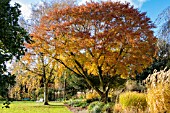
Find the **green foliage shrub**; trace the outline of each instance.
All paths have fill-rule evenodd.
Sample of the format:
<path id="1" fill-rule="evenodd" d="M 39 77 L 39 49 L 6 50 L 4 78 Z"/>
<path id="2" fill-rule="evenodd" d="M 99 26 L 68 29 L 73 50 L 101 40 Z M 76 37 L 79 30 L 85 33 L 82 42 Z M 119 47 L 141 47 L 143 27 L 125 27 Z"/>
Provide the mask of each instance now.
<path id="1" fill-rule="evenodd" d="M 102 109 L 102 113 L 113 113 L 114 111 L 114 103 L 108 103 L 104 105 Z"/>
<path id="2" fill-rule="evenodd" d="M 119 98 L 119 102 L 121 105 L 123 109 L 130 108 L 136 109 L 140 109 L 145 110 L 147 107 L 146 95 L 144 93 L 130 92 L 127 92 L 120 94 Z"/>
<path id="3" fill-rule="evenodd" d="M 91 103 L 90 103 L 88 107 L 88 109 L 90 112 L 93 108 L 99 101 L 95 101 Z"/>
<path id="4" fill-rule="evenodd" d="M 1 95 L 0 97 L 0 101 L 4 101 L 5 99 L 5 97 L 4 99 Z"/>
<path id="5" fill-rule="evenodd" d="M 83 99 L 73 99 L 75 100 L 71 99 L 66 103 L 70 106 L 79 107 L 80 107 L 84 108 L 88 106 L 90 104 L 88 103 Z"/>
<path id="6" fill-rule="evenodd" d="M 106 104 L 104 102 L 96 101 L 95 101 L 91 103 L 88 107 L 88 109 L 89 113 L 101 113 L 104 105 Z"/>

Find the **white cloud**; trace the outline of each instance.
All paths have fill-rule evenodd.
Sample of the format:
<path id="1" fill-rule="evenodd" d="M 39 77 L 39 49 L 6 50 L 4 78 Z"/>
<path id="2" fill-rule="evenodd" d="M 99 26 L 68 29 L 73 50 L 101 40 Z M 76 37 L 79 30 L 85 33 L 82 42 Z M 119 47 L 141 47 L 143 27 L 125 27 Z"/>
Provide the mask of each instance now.
<path id="1" fill-rule="evenodd" d="M 123 3 L 126 2 L 132 3 L 130 4 L 134 5 L 135 8 L 141 8 L 144 2 L 148 1 L 146 0 L 111 0 L 116 2 L 119 1 Z M 81 0 L 79 4 L 83 4 L 87 1 L 88 2 L 90 2 L 90 0 Z M 95 1 L 99 1 L 97 0 L 92 0 Z M 103 1 L 107 1 L 105 0 L 100 0 Z"/>
<path id="2" fill-rule="evenodd" d="M 24 17 L 24 18 L 28 19 L 31 13 L 31 4 L 29 4 L 25 2 L 22 1 L 24 0 L 11 0 L 11 5 L 13 5 L 15 3 L 19 3 L 21 6 L 20 11 L 21 9 L 21 12 Z"/>
<path id="3" fill-rule="evenodd" d="M 142 7 L 143 3 L 144 3 L 148 0 L 132 0 L 132 3 L 135 7 L 140 8 Z"/>
<path id="4" fill-rule="evenodd" d="M 19 9 L 22 11 L 22 15 L 27 19 L 29 19 L 29 17 L 31 13 L 31 4 L 32 2 L 36 3 L 34 2 L 39 2 L 39 4 L 41 4 L 41 0 L 29 0 L 31 1 L 23 0 L 11 0 L 11 4 L 14 4 L 15 2 L 20 4 L 22 7 Z M 119 1 L 125 3 L 123 2 L 128 2 L 135 6 L 135 8 L 141 8 L 144 2 L 149 1 L 147 0 L 111 0 L 114 1 Z M 92 1 L 90 0 L 78 0 L 80 1 L 79 4 L 83 4 L 87 1 L 88 2 Z M 91 0 L 97 2 L 98 1 L 106 1 L 108 0 Z M 50 0 L 46 0 L 48 1 Z"/>

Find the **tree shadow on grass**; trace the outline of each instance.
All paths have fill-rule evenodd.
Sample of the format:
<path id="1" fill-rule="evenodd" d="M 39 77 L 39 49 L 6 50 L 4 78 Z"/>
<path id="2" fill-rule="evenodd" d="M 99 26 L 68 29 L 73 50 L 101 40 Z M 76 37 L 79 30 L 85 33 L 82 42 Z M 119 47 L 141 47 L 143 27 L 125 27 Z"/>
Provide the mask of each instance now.
<path id="1" fill-rule="evenodd" d="M 42 108 L 62 108 L 66 106 L 62 105 L 36 105 L 38 106 L 33 106 L 31 107 Z"/>

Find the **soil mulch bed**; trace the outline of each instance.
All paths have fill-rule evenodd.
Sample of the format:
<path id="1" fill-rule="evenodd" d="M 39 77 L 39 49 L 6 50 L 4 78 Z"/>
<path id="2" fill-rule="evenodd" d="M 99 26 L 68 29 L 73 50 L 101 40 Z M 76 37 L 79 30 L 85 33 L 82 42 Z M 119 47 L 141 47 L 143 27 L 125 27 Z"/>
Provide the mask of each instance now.
<path id="1" fill-rule="evenodd" d="M 71 112 L 76 113 L 88 113 L 87 108 L 76 107 L 70 106 L 66 104 L 64 104 Z"/>

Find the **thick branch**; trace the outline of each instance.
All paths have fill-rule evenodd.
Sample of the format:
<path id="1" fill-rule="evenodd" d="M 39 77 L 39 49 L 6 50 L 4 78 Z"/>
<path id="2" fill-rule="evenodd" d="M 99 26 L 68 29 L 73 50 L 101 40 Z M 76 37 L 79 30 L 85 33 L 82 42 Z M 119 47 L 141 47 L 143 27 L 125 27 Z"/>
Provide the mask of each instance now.
<path id="1" fill-rule="evenodd" d="M 96 67 L 98 68 L 99 75 L 100 85 L 101 86 L 103 91 L 105 91 L 103 78 L 102 73 L 102 71 L 101 66 Z"/>
<path id="2" fill-rule="evenodd" d="M 68 69 L 78 75 L 80 75 L 78 73 L 69 67 L 61 60 L 54 57 L 53 56 L 54 59 L 63 65 Z"/>

